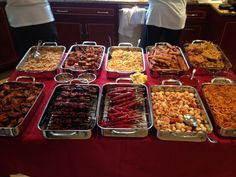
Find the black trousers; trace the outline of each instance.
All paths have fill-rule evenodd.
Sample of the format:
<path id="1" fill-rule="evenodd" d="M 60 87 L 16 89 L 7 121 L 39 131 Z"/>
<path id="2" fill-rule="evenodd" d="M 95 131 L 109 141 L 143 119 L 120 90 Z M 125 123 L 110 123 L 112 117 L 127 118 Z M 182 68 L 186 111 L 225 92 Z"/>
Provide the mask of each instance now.
<path id="1" fill-rule="evenodd" d="M 167 42 L 173 45 L 177 45 L 178 47 L 181 33 L 182 30 L 175 30 L 159 27 L 154 26 L 150 25 L 147 25 L 146 32 L 146 41 L 147 41 L 145 45 L 147 46 L 152 45 L 153 45 L 158 42 Z"/>
<path id="2" fill-rule="evenodd" d="M 58 38 L 57 36 L 57 32 L 55 24 L 55 22 L 51 22 L 49 23 L 42 24 L 38 25 L 35 25 L 23 27 L 11 28 L 12 36 L 13 34 L 13 39 L 15 46 L 19 59 L 20 59 L 23 57 L 30 47 L 37 45 L 38 41 L 38 40 L 42 40 L 44 42 L 57 42 Z"/>

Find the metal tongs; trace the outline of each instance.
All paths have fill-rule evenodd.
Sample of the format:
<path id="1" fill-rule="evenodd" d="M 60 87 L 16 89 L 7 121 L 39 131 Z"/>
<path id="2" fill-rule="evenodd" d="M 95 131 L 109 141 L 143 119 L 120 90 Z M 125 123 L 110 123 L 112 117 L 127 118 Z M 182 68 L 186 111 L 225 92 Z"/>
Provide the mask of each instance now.
<path id="1" fill-rule="evenodd" d="M 196 118 L 194 116 L 187 114 L 186 113 L 183 117 L 183 122 L 187 125 L 194 126 L 192 127 L 197 127 L 198 123 Z M 204 131 L 200 131 L 202 132 L 203 132 L 203 133 L 209 141 L 209 142 L 214 143 L 218 143 L 217 140 L 216 140 L 211 137 Z"/>
<path id="2" fill-rule="evenodd" d="M 39 40 L 37 46 L 37 47 L 34 53 L 33 52 L 33 57 L 34 59 L 38 59 L 40 55 L 39 50 L 40 45 L 41 47 L 42 40 Z"/>

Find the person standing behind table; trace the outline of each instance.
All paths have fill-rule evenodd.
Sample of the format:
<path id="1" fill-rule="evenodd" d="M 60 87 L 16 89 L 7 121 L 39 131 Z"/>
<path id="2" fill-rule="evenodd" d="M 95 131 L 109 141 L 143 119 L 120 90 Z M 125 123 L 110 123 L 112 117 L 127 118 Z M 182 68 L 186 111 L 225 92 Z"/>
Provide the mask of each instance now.
<path id="1" fill-rule="evenodd" d="M 38 40 L 42 40 L 44 42 L 57 42 L 57 33 L 55 24 L 55 20 L 51 10 L 50 4 L 49 4 L 48 0 L 8 0 L 5 8 L 9 24 L 12 32 L 13 38 L 18 55 L 21 59 L 31 46 L 37 45 Z"/>
<path id="2" fill-rule="evenodd" d="M 179 41 L 182 29 L 184 28 L 186 20 L 186 9 L 187 1 L 185 0 L 149 0 L 149 7 L 148 7 L 146 23 L 147 27 L 147 41 L 146 45 L 153 45 L 157 42 L 167 42 L 173 45 L 179 45 Z"/>

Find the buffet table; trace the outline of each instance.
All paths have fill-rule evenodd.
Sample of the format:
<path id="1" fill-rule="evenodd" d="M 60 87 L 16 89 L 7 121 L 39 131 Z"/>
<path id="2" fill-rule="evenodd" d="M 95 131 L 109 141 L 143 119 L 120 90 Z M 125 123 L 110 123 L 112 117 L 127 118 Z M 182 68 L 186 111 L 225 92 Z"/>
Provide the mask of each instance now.
<path id="1" fill-rule="evenodd" d="M 48 140 L 44 138 L 37 126 L 44 108 L 53 89 L 56 85 L 55 80 L 40 80 L 36 80 L 46 84 L 42 101 L 30 121 L 26 128 L 20 136 L 16 137 L 0 137 L 0 177 L 19 172 L 34 177 L 66 177 L 70 176 L 93 177 L 128 177 L 132 176 L 139 177 L 170 177 L 181 177 L 185 176 L 198 177 L 208 177 L 212 176 L 221 177 L 235 177 L 236 171 L 234 164 L 236 164 L 236 138 L 225 138 L 218 136 L 215 132 L 210 135 L 219 142 L 217 144 L 213 144 L 207 141 L 202 143 L 163 141 L 156 138 L 156 132 L 154 128 L 150 128 L 149 135 L 145 138 L 117 138 L 103 137 L 100 132 L 99 128 L 95 127 L 92 137 L 87 140 Z M 107 79 L 104 63 L 103 68 L 101 73 L 96 82 L 102 89 L 102 84 L 115 81 Z M 147 67 L 148 82 L 147 85 L 150 86 L 156 84 L 160 84 L 161 77 L 157 78 L 151 78 Z M 199 86 L 203 82 L 211 81 L 212 76 L 195 76 L 199 81 Z M 223 74 L 236 82 L 236 76 L 230 72 Z M 18 76 L 16 70 L 11 76 L 9 80 L 12 81 Z"/>

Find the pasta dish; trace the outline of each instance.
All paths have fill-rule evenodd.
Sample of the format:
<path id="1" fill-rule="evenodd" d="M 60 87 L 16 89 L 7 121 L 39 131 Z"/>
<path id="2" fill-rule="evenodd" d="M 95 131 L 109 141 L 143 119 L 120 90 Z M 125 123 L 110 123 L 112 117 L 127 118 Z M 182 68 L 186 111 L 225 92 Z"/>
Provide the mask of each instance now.
<path id="1" fill-rule="evenodd" d="M 203 88 L 203 92 L 207 102 L 213 115 L 217 125 L 223 128 L 236 128 L 236 85 L 205 85 Z"/>

